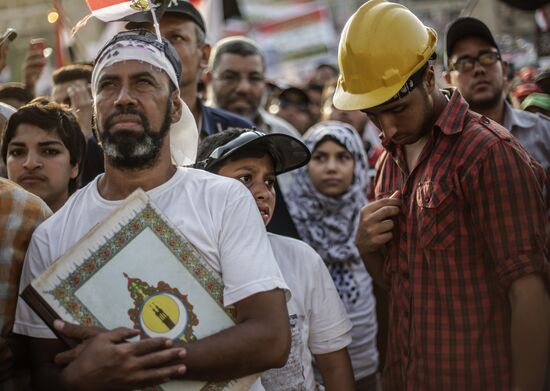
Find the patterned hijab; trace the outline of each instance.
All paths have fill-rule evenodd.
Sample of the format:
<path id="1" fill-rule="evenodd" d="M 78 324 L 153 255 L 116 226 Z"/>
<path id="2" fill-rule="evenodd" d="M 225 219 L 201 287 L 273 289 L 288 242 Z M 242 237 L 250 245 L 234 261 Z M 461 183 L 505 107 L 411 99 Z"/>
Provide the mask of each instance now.
<path id="1" fill-rule="evenodd" d="M 345 193 L 337 197 L 328 197 L 316 190 L 310 179 L 307 166 L 294 171 L 292 183 L 285 198 L 291 215 L 301 239 L 311 245 L 320 255 L 327 265 L 348 262 L 362 262 L 354 242 L 361 208 L 367 203 L 366 197 L 368 184 L 368 163 L 363 144 L 358 134 L 353 127 L 345 123 L 336 121 L 323 121 L 310 128 L 304 136 L 304 142 L 312 153 L 320 143 L 329 139 L 335 141 L 352 154 L 355 163 L 353 180 L 351 185 Z"/>

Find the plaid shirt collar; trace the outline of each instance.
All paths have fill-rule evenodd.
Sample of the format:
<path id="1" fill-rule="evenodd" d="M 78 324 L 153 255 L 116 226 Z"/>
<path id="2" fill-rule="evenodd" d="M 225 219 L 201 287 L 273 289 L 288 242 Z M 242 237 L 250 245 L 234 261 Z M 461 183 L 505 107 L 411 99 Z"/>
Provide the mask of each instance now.
<path id="1" fill-rule="evenodd" d="M 433 128 L 440 130 L 444 135 L 451 135 L 461 133 L 464 127 L 464 120 L 469 108 L 468 103 L 463 98 L 457 89 L 448 89 L 443 91 L 444 93 L 450 95 L 449 101 L 435 123 Z"/>

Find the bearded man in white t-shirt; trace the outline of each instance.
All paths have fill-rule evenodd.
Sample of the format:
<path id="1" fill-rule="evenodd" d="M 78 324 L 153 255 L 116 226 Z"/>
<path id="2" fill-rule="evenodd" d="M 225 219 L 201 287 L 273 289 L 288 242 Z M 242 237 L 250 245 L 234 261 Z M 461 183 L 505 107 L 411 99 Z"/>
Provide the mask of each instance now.
<path id="1" fill-rule="evenodd" d="M 177 54 L 167 41 L 157 41 L 156 35 L 143 29 L 118 33 L 97 56 L 92 79 L 92 91 L 97 132 L 105 152 L 105 173 L 74 194 L 60 210 L 35 231 L 26 258 L 21 280 L 21 290 L 116 208 L 137 188 L 142 188 L 169 219 L 204 256 L 206 260 L 224 281 L 224 306 L 233 306 L 237 314 L 237 324 L 219 333 L 195 342 L 178 345 L 166 339 L 154 338 L 133 342 L 126 341 L 137 334 L 135 330 L 122 328 L 99 332 L 92 329 L 56 321 L 57 332 L 82 341 L 75 349 L 65 352 L 66 347 L 22 300 L 18 302 L 14 332 L 28 338 L 31 357 L 33 389 L 46 390 L 129 390 L 158 384 L 172 378 L 215 381 L 236 378 L 284 365 L 290 348 L 290 336 L 285 297 L 288 289 L 275 260 L 260 216 L 253 199 L 245 188 L 235 181 L 194 169 L 176 166 L 194 162 L 198 135 L 192 115 L 178 95 L 180 65 Z M 257 382 L 252 389 L 263 389 Z"/>

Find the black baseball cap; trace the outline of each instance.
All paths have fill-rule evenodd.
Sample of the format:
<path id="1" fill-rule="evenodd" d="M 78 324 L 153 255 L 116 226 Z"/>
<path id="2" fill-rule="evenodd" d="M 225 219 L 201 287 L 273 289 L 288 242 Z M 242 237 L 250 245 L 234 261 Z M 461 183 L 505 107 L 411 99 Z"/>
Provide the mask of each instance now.
<path id="1" fill-rule="evenodd" d="M 496 48 L 500 52 L 497 44 L 489 28 L 481 20 L 471 17 L 460 17 L 451 23 L 447 28 L 445 42 L 445 64 L 448 69 L 449 65 L 449 59 L 452 55 L 452 51 L 457 42 L 468 37 L 479 37 Z"/>
<path id="2" fill-rule="evenodd" d="M 164 10 L 162 15 L 167 14 L 173 14 L 182 15 L 191 19 L 206 35 L 206 28 L 204 20 L 202 16 L 198 10 L 189 1 L 183 0 L 171 0 L 168 7 Z M 134 29 L 145 28 L 144 24 L 153 23 L 149 20 L 144 21 L 131 21 L 126 24 L 125 28 L 129 30 Z"/>
<path id="3" fill-rule="evenodd" d="M 196 163 L 196 167 L 211 171 L 218 167 L 228 159 L 250 149 L 259 148 L 264 149 L 272 156 L 274 163 L 274 170 L 276 175 L 284 173 L 306 165 L 309 161 L 311 155 L 309 150 L 302 141 L 289 135 L 277 133 L 266 134 L 259 131 L 255 130 L 242 133 L 235 138 L 222 145 L 214 149 L 206 160 Z"/>
<path id="4" fill-rule="evenodd" d="M 295 106 L 299 107 L 304 110 L 309 110 L 310 98 L 304 90 L 297 87 L 292 86 L 285 89 L 280 93 L 278 98 L 281 105 L 286 105 Z"/>
<path id="5" fill-rule="evenodd" d="M 174 0 L 170 2 L 169 7 L 165 10 L 165 14 L 177 14 L 186 16 L 192 20 L 205 34 L 206 32 L 206 28 L 204 20 L 202 16 L 199 11 L 195 8 L 191 2 L 184 0 Z"/>

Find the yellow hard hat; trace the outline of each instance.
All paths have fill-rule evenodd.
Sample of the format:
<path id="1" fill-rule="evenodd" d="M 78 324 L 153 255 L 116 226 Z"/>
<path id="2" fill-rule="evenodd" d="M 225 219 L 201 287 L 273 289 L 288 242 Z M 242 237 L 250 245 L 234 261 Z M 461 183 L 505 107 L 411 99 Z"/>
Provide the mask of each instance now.
<path id="1" fill-rule="evenodd" d="M 343 30 L 339 46 L 338 59 L 341 72 L 333 99 L 334 107 L 343 110 L 357 110 L 369 108 L 379 105 L 389 100 L 400 91 L 410 78 L 432 57 L 437 45 L 437 33 L 431 28 L 425 26 L 412 12 L 402 5 L 382 0 L 371 0 L 362 5 L 349 19 Z"/>

